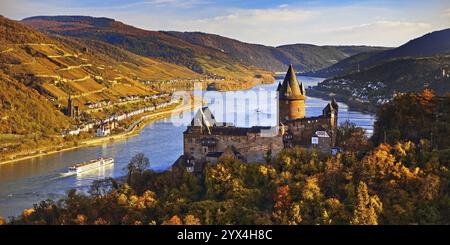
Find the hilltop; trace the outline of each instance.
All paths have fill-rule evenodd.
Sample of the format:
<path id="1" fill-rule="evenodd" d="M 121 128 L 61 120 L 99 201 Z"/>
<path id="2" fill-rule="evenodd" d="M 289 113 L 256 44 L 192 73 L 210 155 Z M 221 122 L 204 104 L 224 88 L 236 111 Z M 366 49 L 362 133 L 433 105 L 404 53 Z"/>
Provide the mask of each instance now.
<path id="1" fill-rule="evenodd" d="M 162 32 L 143 30 L 109 18 L 98 18 L 83 16 L 39 16 L 23 19 L 22 23 L 42 31 L 60 35 L 81 38 L 87 40 L 95 40 L 105 42 L 124 49 L 141 56 L 145 57 L 154 58 L 185 67 L 196 73 L 212 79 L 233 81 L 238 83 L 253 82 L 262 76 L 271 81 L 270 74 L 262 70 L 242 64 L 222 52 L 206 47 L 195 45 Z"/>
<path id="2" fill-rule="evenodd" d="M 359 109 L 375 111 L 377 106 L 389 101 L 396 93 L 417 92 L 427 88 L 434 90 L 440 96 L 446 95 L 450 90 L 450 29 L 440 30 L 412 40 L 397 48 L 389 50 L 359 53 L 325 69 L 308 75 L 315 75 L 329 78 L 310 90 L 310 94 L 326 98 L 333 96 Z"/>
<path id="3" fill-rule="evenodd" d="M 309 73 L 308 75 L 320 76 L 325 77 L 330 77 L 343 75 L 360 70 L 368 69 L 371 67 L 386 61 L 406 57 L 427 57 L 437 55 L 443 55 L 450 54 L 450 28 L 443 30 L 432 32 L 412 40 L 394 49 L 382 50 L 373 50 L 366 52 L 360 52 L 360 53 L 342 60 L 335 64 L 319 71 Z"/>
<path id="4" fill-rule="evenodd" d="M 157 58 L 187 67 L 192 70 L 201 74 L 213 74 L 226 77 L 241 75 L 250 67 L 256 67 L 271 71 L 285 71 L 287 65 L 292 64 L 298 71 L 305 72 L 319 70 L 360 52 L 366 52 L 376 50 L 386 50 L 386 48 L 361 46 L 319 46 L 308 44 L 298 44 L 275 47 L 246 43 L 217 35 L 197 32 L 180 32 L 150 31 L 137 28 L 109 18 L 99 18 L 84 16 L 38 16 L 24 19 L 22 22 L 37 29 L 66 36 L 79 37 L 104 41 L 121 47 L 140 55 Z"/>
<path id="5" fill-rule="evenodd" d="M 309 94 L 326 98 L 334 96 L 341 100 L 357 108 L 372 111 L 376 111 L 375 107 L 384 103 L 392 99 L 395 94 L 421 91 L 427 88 L 432 89 L 437 95 L 444 96 L 450 91 L 450 54 L 443 56 L 437 56 L 417 58 L 407 57 L 386 61 L 365 70 L 325 80 L 309 91 Z"/>
<path id="6" fill-rule="evenodd" d="M 273 71 L 284 71 L 287 64 L 293 64 L 295 69 L 301 72 L 315 71 L 330 66 L 343 59 L 362 52 L 367 52 L 375 50 L 386 50 L 387 48 L 380 47 L 358 46 L 320 46 L 309 44 L 297 44 L 285 45 L 277 47 L 273 47 L 256 44 L 245 43 L 240 41 L 217 35 L 198 32 L 165 32 L 169 34 L 182 39 L 193 44 L 211 48 L 221 51 L 245 64 L 254 66 Z"/>

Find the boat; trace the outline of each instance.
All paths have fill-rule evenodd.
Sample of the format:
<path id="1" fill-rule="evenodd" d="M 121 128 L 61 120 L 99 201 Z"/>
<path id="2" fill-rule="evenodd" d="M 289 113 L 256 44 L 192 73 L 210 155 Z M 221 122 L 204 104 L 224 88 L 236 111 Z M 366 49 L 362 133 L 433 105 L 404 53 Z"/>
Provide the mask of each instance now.
<path id="1" fill-rule="evenodd" d="M 98 168 L 107 166 L 115 164 L 114 163 L 114 159 L 112 158 L 101 158 L 97 159 L 81 163 L 75 165 L 68 168 L 69 173 L 73 174 L 77 174 L 95 169 L 99 169 Z"/>

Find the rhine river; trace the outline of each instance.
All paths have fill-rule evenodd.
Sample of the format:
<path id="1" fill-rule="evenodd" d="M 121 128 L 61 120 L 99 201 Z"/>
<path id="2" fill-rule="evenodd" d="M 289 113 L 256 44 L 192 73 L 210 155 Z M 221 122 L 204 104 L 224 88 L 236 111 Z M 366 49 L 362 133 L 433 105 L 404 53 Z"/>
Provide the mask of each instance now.
<path id="1" fill-rule="evenodd" d="M 57 199 L 65 196 L 68 190 L 75 188 L 85 190 L 89 187 L 93 180 L 109 177 L 119 177 L 124 175 L 124 168 L 132 157 L 137 153 L 143 152 L 150 160 L 151 168 L 158 171 L 167 170 L 171 165 L 183 152 L 183 133 L 194 112 L 184 112 L 184 113 L 156 121 L 148 125 L 136 136 L 123 140 L 90 147 L 82 148 L 7 164 L 0 165 L 0 216 L 7 217 L 18 215 L 26 208 L 31 208 L 33 204 L 48 199 Z M 278 83 L 257 86 L 247 91 L 231 92 L 215 92 L 205 98 L 211 105 L 214 115 L 219 108 L 225 107 L 219 101 L 224 97 L 228 101 L 233 100 L 233 106 L 227 106 L 226 113 L 218 113 L 217 117 L 238 126 L 248 127 L 257 124 L 261 126 L 268 126 L 276 124 L 276 100 L 270 96 L 263 100 L 243 95 L 248 92 L 255 94 L 275 91 Z M 101 157 L 111 157 L 115 159 L 115 165 L 104 169 L 98 169 L 79 175 L 65 175 L 68 167 L 78 163 L 94 159 Z M 371 135 L 374 115 L 349 110 L 345 104 L 339 103 L 339 123 L 348 120 L 359 126 L 366 128 L 367 132 Z M 321 115 L 323 107 L 329 102 L 318 98 L 307 97 L 306 110 L 307 117 Z M 324 80 L 320 78 L 303 77 L 299 76 L 299 81 L 303 82 L 306 88 Z"/>

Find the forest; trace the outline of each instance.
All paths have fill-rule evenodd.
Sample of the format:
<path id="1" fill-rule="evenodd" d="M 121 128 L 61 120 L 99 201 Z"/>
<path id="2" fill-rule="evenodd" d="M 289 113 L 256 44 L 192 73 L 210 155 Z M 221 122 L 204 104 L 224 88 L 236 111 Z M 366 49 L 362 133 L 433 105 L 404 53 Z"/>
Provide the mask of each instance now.
<path id="1" fill-rule="evenodd" d="M 174 225 L 249 224 L 253 225 L 272 224 L 303 225 L 409 225 L 450 224 L 450 176 L 449 169 L 450 149 L 448 137 L 450 128 L 449 114 L 450 110 L 450 96 L 438 97 L 430 89 L 419 93 L 401 94 L 379 108 L 373 136 L 369 139 L 363 130 L 348 122 L 339 125 L 337 135 L 338 143 L 341 150 L 335 157 L 298 147 L 287 149 L 262 163 L 244 163 L 231 158 L 222 158 L 217 165 L 208 165 L 202 174 L 197 175 L 187 172 L 183 167 L 173 167 L 170 171 L 158 172 L 150 170 L 151 164 L 145 155 L 139 154 L 132 158 L 124 172 L 124 179 L 107 179 L 95 181 L 87 193 L 71 190 L 65 198 L 56 201 L 48 200 L 35 205 L 17 217 L 13 217 L 8 221 L 0 218 L 0 224 L 38 224 L 61 225 L 72 224 L 119 225 Z"/>

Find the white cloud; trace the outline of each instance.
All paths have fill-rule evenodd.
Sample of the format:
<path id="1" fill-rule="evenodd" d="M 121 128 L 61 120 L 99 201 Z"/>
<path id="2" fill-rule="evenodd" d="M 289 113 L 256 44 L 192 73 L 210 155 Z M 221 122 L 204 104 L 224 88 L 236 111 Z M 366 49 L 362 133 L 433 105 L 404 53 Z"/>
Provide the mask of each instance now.
<path id="1" fill-rule="evenodd" d="M 210 3 L 208 1 L 202 0 L 149 0 L 146 2 L 152 5 L 159 5 L 164 6 L 179 7 L 186 8 L 193 7 L 198 5 Z"/>
<path id="2" fill-rule="evenodd" d="M 339 28 L 324 29 L 319 32 L 325 36 L 332 36 L 344 43 L 352 43 L 352 40 L 369 40 L 373 43 L 383 44 L 385 45 L 396 46 L 400 45 L 413 38 L 418 37 L 431 30 L 433 30 L 433 26 L 431 24 L 422 22 L 415 22 L 395 21 L 382 20 L 374 22 L 350 26 L 338 27 Z"/>
<path id="3" fill-rule="evenodd" d="M 61 1 L 53 0 L 34 1 L 30 0 L 0 0 L 0 14 L 16 19 L 37 15 L 85 15 L 110 17 L 144 29 L 157 30 L 199 31 L 217 34 L 237 39 L 242 41 L 276 46 L 291 43 L 310 43 L 322 45 L 329 44 L 357 44 L 391 46 L 398 46 L 413 38 L 417 37 L 431 31 L 447 28 L 450 20 L 450 4 L 433 5 L 427 3 L 421 7 L 406 5 L 401 8 L 378 4 L 363 3 L 331 6 L 327 5 L 309 5 L 282 4 L 272 8 L 252 8 L 248 9 L 233 7 L 227 4 L 211 3 L 215 0 L 138 0 L 124 4 L 87 6 L 77 5 L 69 6 Z"/>
<path id="4" fill-rule="evenodd" d="M 447 8 L 444 12 L 444 15 L 448 17 L 450 17 L 450 7 L 448 10 Z"/>

